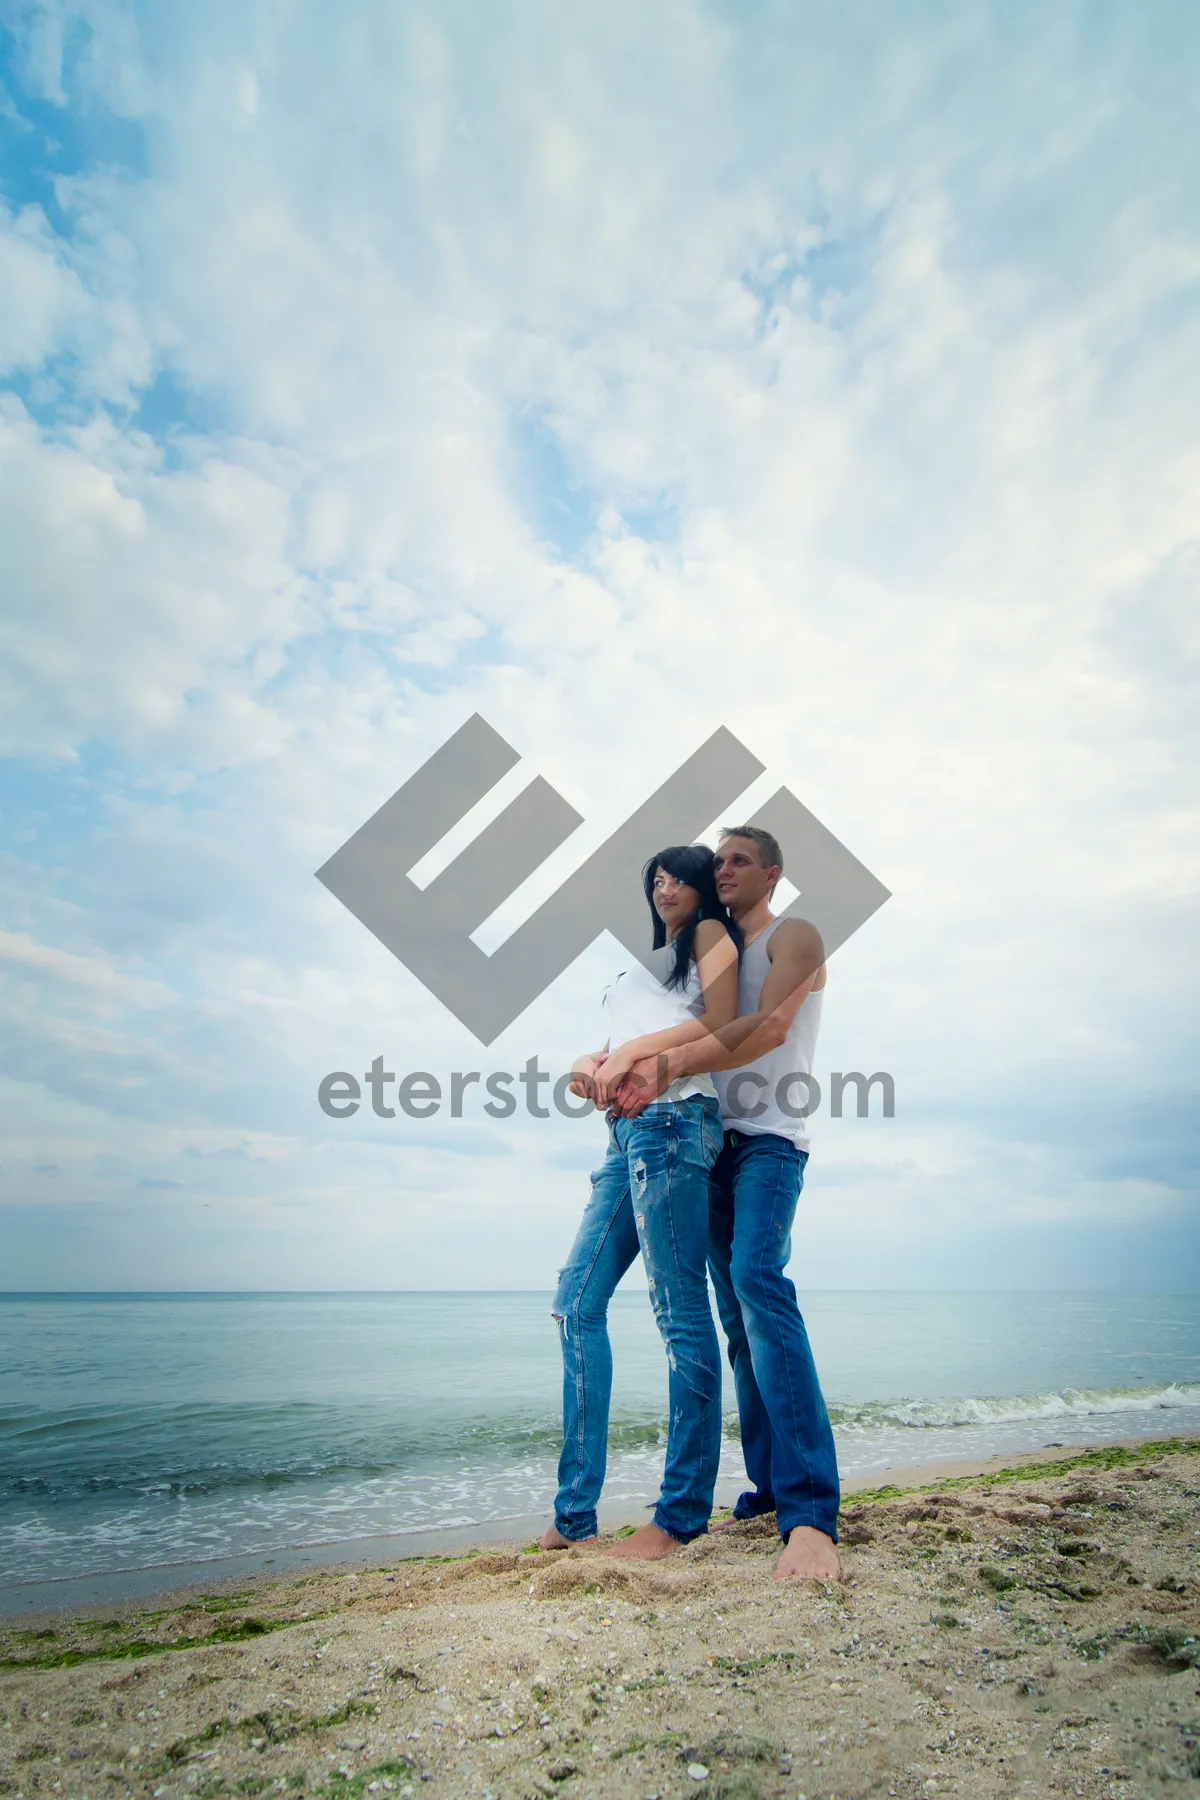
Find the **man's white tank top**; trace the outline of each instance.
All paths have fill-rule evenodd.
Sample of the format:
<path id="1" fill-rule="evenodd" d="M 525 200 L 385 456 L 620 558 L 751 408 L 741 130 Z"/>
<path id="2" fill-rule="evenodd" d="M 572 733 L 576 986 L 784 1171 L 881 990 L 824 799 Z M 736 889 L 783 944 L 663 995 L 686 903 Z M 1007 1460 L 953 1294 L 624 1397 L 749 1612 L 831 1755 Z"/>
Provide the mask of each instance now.
<path id="1" fill-rule="evenodd" d="M 712 1078 L 719 1098 L 723 1128 L 751 1134 L 781 1135 L 806 1152 L 810 1145 L 806 1113 L 812 1110 L 817 1090 L 809 1084 L 821 1015 L 824 990 L 811 991 L 800 1005 L 783 1044 L 756 1060 L 730 1072 L 715 1072 Z M 739 1017 L 757 1013 L 771 965 L 767 950 L 769 940 L 783 920 L 775 920 L 749 944 L 743 953 L 739 973 Z"/>

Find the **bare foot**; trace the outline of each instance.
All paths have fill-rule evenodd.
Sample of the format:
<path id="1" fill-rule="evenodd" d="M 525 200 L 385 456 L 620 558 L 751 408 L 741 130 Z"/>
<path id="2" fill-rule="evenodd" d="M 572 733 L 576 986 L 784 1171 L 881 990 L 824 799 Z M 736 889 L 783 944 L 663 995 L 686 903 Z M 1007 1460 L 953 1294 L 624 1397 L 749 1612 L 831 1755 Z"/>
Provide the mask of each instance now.
<path id="1" fill-rule="evenodd" d="M 552 1523 L 538 1540 L 539 1549 L 550 1550 L 570 1547 L 574 1544 L 593 1543 L 597 1541 L 596 1536 L 580 1540 L 568 1540 L 559 1533 L 556 1527 Z"/>
<path id="2" fill-rule="evenodd" d="M 662 1559 L 671 1555 L 682 1547 L 681 1543 L 651 1522 L 643 1525 L 627 1537 L 606 1548 L 604 1554 L 614 1557 L 646 1559 Z"/>
<path id="3" fill-rule="evenodd" d="M 788 1541 L 774 1571 L 776 1580 L 794 1578 L 827 1581 L 841 1580 L 841 1568 L 836 1548 L 828 1535 L 814 1528 L 798 1526 L 792 1529 Z"/>

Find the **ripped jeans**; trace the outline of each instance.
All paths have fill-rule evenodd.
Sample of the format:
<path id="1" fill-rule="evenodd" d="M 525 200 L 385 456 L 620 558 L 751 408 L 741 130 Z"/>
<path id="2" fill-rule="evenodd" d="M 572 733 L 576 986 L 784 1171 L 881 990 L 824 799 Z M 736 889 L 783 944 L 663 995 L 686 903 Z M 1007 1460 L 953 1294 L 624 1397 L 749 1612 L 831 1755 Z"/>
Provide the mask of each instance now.
<path id="1" fill-rule="evenodd" d="M 613 1121 L 605 1163 L 592 1177 L 592 1193 L 554 1299 L 564 1365 L 564 1436 L 554 1523 L 561 1536 L 575 1542 L 597 1533 L 597 1505 L 605 1476 L 612 1363 L 606 1316 L 609 1299 L 640 1249 L 646 1266 L 650 1299 L 666 1349 L 669 1367 L 669 1420 L 664 1474 L 653 1521 L 683 1543 L 708 1530 L 721 1443 L 721 1361 L 707 1284 L 709 1174 L 723 1146 L 716 1099 L 697 1096 L 652 1105 L 638 1118 Z"/>

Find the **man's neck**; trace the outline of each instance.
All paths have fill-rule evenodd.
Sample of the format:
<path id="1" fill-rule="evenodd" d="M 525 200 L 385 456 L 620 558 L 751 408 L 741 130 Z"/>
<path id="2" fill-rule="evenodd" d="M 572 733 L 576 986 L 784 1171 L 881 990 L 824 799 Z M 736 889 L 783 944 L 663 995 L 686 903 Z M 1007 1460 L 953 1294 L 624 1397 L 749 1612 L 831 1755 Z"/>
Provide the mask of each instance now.
<path id="1" fill-rule="evenodd" d="M 734 920 L 741 930 L 745 941 L 748 942 L 757 936 L 773 922 L 774 915 L 770 912 L 768 899 L 764 897 L 742 914 L 732 913 Z"/>

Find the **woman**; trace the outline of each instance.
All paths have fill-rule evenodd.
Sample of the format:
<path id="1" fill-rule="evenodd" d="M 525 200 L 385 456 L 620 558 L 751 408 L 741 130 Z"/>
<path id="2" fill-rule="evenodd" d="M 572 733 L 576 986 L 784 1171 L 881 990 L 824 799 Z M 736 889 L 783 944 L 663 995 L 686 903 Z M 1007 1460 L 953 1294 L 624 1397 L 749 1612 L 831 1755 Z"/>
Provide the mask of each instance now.
<path id="1" fill-rule="evenodd" d="M 564 1364 L 564 1438 L 554 1522 L 539 1542 L 546 1549 L 592 1540 L 597 1534 L 596 1508 L 605 1475 L 612 1365 L 607 1326 L 607 1302 L 640 1249 L 646 1266 L 651 1303 L 668 1354 L 670 1415 L 664 1474 L 653 1521 L 613 1547 L 611 1554 L 661 1557 L 706 1531 L 711 1510 L 721 1442 L 720 1357 L 707 1289 L 708 1179 L 723 1143 L 717 1101 L 710 1076 L 684 1077 L 634 1119 L 610 1117 L 609 1145 L 554 1300 Z M 642 878 L 654 923 L 651 971 L 635 962 L 604 993 L 610 1034 L 604 1050 L 577 1059 L 572 1091 L 607 1100 L 633 1061 L 690 1038 L 696 1016 L 716 1030 L 736 1018 L 739 933 L 716 896 L 711 850 L 695 845 L 666 848 L 648 862 Z"/>

